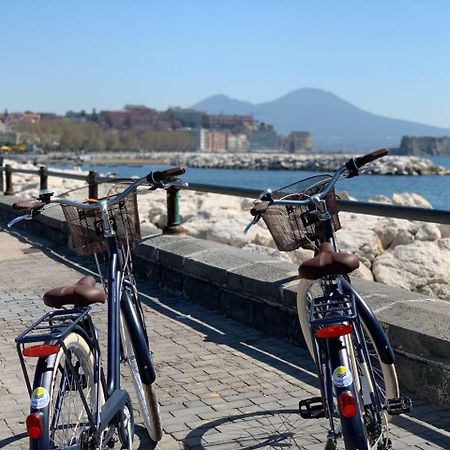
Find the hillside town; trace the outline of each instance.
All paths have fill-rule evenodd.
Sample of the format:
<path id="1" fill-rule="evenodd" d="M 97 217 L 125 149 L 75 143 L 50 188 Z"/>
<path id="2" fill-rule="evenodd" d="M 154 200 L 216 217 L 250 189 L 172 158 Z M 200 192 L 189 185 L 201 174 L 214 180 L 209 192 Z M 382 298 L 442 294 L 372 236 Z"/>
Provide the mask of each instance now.
<path id="1" fill-rule="evenodd" d="M 20 150 L 24 144 L 43 145 L 39 130 L 39 125 L 60 122 L 77 125 L 91 124 L 110 134 L 117 135 L 130 132 L 135 136 L 164 134 L 169 139 L 175 139 L 181 135 L 185 138 L 185 151 L 215 152 L 280 151 L 293 153 L 302 152 L 311 152 L 313 148 L 312 134 L 306 131 L 293 131 L 287 136 L 280 136 L 272 125 L 257 121 L 252 115 L 228 115 L 224 114 L 214 115 L 193 109 L 173 108 L 161 112 L 141 105 L 128 105 L 120 110 L 103 110 L 97 113 L 95 109 L 91 113 L 68 111 L 63 117 L 53 113 L 30 112 L 12 113 L 6 111 L 0 115 L 0 145 L 4 147 L 3 150 L 12 149 Z M 64 146 L 57 139 L 52 142 L 53 147 Z M 154 150 L 143 143 L 144 150 Z M 127 144 L 122 142 L 123 150 L 127 150 Z"/>

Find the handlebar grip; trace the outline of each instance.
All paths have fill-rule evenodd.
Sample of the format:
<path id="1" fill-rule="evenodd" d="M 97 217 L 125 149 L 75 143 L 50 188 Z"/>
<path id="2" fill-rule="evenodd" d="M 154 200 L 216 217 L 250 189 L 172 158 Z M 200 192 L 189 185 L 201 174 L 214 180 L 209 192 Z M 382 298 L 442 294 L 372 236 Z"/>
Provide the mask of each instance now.
<path id="1" fill-rule="evenodd" d="M 355 164 L 358 169 L 367 164 L 375 160 L 383 157 L 389 154 L 389 153 L 388 149 L 384 148 L 375 151 L 371 153 L 365 155 L 354 159 Z"/>
<path id="2" fill-rule="evenodd" d="M 28 199 L 30 200 L 26 200 L 15 202 L 12 206 L 13 209 L 19 211 L 29 211 L 35 209 L 39 209 L 41 208 L 46 204 L 41 201 L 36 199 Z"/>
<path id="3" fill-rule="evenodd" d="M 252 209 L 251 207 L 250 214 L 253 216 L 261 215 L 267 210 L 271 203 L 270 201 L 264 201 L 257 203 Z"/>
<path id="4" fill-rule="evenodd" d="M 154 171 L 147 175 L 147 181 L 150 183 L 158 183 L 166 179 L 167 179 L 181 175 L 185 173 L 185 169 L 180 167 L 175 167 L 177 168 L 172 168 L 162 171 Z"/>

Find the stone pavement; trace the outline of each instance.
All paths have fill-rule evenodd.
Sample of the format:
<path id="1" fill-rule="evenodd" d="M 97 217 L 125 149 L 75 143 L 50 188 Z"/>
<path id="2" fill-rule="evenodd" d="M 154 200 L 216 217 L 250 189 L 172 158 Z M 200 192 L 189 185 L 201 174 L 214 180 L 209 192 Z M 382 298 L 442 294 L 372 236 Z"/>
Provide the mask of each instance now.
<path id="1" fill-rule="evenodd" d="M 322 449 L 327 425 L 325 420 L 301 420 L 295 410 L 299 400 L 317 394 L 317 385 L 312 362 L 303 349 L 257 331 L 143 282 L 139 286 L 159 378 L 157 384 L 165 435 L 157 448 L 161 450 L 176 449 L 212 449 L 216 450 L 286 448 L 296 448 L 308 450 Z M 74 282 L 92 266 L 91 260 L 77 257 L 65 249 L 27 234 L 11 235 L 0 231 L 0 448 L 15 449 L 28 449 L 24 421 L 28 412 L 29 402 L 16 353 L 14 338 L 33 318 L 37 318 L 47 309 L 40 298 L 48 288 Z M 450 414 L 448 410 L 416 400 L 412 414 L 395 418 L 392 430 L 394 449 L 450 449 Z M 145 432 L 137 415 L 135 449 L 151 449 L 152 445 L 145 437 Z M 104 341 L 105 313 L 103 308 L 96 308 L 94 315 Z M 124 386 L 132 392 L 129 378 L 124 377 Z"/>

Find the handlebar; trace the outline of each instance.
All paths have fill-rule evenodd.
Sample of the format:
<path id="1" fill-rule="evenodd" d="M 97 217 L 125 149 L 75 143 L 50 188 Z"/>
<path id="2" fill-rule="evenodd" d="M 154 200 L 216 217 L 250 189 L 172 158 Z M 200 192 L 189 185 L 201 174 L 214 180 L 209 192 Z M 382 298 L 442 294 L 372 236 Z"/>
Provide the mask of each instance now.
<path id="1" fill-rule="evenodd" d="M 50 194 L 47 193 L 38 199 L 28 199 L 17 202 L 12 205 L 13 209 L 20 211 L 28 211 L 29 214 L 17 217 L 7 224 L 9 227 L 22 220 L 28 220 L 43 210 L 46 205 L 51 203 L 72 206 L 84 210 L 91 210 L 99 208 L 99 202 L 95 202 L 85 203 L 58 197 L 52 199 Z M 168 180 L 168 184 L 176 185 L 178 188 L 187 187 L 187 183 L 176 183 L 176 176 L 181 175 L 185 173 L 185 168 L 177 167 L 161 171 L 152 171 L 147 175 L 135 181 L 122 192 L 110 200 L 105 200 L 107 207 L 115 205 L 121 202 L 125 197 L 144 183 L 147 182 L 155 189 L 168 187 L 163 183 Z"/>
<path id="2" fill-rule="evenodd" d="M 383 148 L 370 153 L 365 155 L 361 157 L 357 157 L 355 160 L 355 165 L 359 168 L 369 163 L 385 156 L 389 154 L 389 151 L 385 148 Z"/>
<path id="3" fill-rule="evenodd" d="M 389 154 L 389 152 L 385 147 L 384 149 L 380 149 L 360 157 L 350 159 L 345 166 L 349 173 L 348 178 L 354 177 L 359 175 L 359 169 L 365 165 Z"/>
<path id="4" fill-rule="evenodd" d="M 154 171 L 149 173 L 146 177 L 146 178 L 149 183 L 158 184 L 165 180 L 182 175 L 185 173 L 185 169 L 180 167 L 179 167 L 168 169 L 164 171 Z"/>
<path id="5" fill-rule="evenodd" d="M 335 184 L 343 174 L 347 172 L 346 178 L 350 178 L 359 175 L 359 170 L 365 165 L 389 154 L 388 150 L 384 148 L 375 151 L 360 157 L 352 158 L 344 165 L 335 171 L 325 188 L 313 197 L 322 199 L 333 189 Z M 298 206 L 310 204 L 313 200 L 309 197 L 303 200 L 274 200 L 269 193 L 265 193 L 261 198 L 261 202 L 256 204 L 250 211 L 250 214 L 255 217 L 254 224 L 271 205 L 285 205 Z"/>

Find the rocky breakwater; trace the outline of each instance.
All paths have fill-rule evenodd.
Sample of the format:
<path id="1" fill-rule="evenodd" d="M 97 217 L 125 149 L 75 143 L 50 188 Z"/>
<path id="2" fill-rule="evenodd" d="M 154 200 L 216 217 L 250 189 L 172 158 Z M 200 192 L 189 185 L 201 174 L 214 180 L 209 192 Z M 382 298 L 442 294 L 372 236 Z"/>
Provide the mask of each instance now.
<path id="1" fill-rule="evenodd" d="M 444 299 L 450 301 L 450 225 L 441 225 L 424 222 L 370 216 L 341 212 L 340 217 L 342 228 L 337 235 L 341 250 L 358 255 L 361 265 L 354 275 Z M 277 250 L 273 240 L 262 220 L 253 227 L 246 236 L 242 231 L 250 219 L 249 211 L 254 200 L 214 194 L 183 191 L 181 195 L 180 209 L 184 228 L 187 234 L 199 238 L 212 240 L 244 249 L 254 255 L 256 262 L 261 255 L 270 255 L 289 262 L 300 263 L 313 256 L 312 250 L 301 249 L 291 252 L 281 252 Z M 160 228 L 166 224 L 165 196 L 156 192 L 151 194 L 153 202 L 143 200 L 145 196 L 141 196 L 141 218 Z M 376 196 L 372 201 L 427 208 L 432 207 L 424 198 L 416 194 L 394 194 L 391 198 Z"/>
<path id="2" fill-rule="evenodd" d="M 320 153 L 310 154 L 253 153 L 229 153 L 225 154 L 185 153 L 168 155 L 168 163 L 175 165 L 182 165 L 190 167 L 205 168 L 241 169 L 264 170 L 296 170 L 329 172 L 344 164 L 350 158 L 356 156 L 349 154 L 324 154 Z M 435 165 L 431 160 L 412 156 L 388 156 L 375 162 L 368 168 L 367 173 L 382 175 L 450 175 L 450 170 L 444 167 Z"/>
<path id="3" fill-rule="evenodd" d="M 341 250 L 357 254 L 362 264 L 354 275 L 448 300 L 450 300 L 450 225 L 440 225 L 423 222 L 361 215 L 341 212 L 340 217 L 342 228 L 337 235 Z M 253 204 L 253 199 L 245 199 L 229 196 L 189 191 L 180 191 L 180 214 L 186 234 L 199 238 L 212 240 L 240 248 L 252 253 L 256 262 L 263 254 L 269 254 L 283 260 L 300 263 L 313 256 L 313 251 L 301 249 L 287 253 L 278 251 L 271 236 L 262 220 L 255 225 L 246 236 L 242 231 L 250 219 L 249 211 Z M 143 189 L 138 197 L 141 222 L 147 233 L 159 233 L 166 223 L 166 195 L 164 191 L 150 191 Z M 424 198 L 416 194 L 395 194 L 390 198 L 378 196 L 371 201 L 427 208 L 432 207 Z M 16 192 L 25 197 L 36 196 L 38 192 L 38 176 L 14 174 Z M 84 183 L 72 180 L 50 177 L 49 186 L 59 193 Z M 346 197 L 340 193 L 341 199 Z"/>

